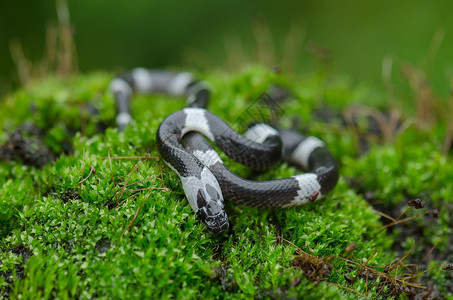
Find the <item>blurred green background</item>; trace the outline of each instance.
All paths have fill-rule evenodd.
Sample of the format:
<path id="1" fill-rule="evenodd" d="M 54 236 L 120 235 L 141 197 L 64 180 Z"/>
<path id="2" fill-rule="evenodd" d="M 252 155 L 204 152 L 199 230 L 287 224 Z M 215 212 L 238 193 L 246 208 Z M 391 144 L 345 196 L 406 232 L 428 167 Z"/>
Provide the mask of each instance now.
<path id="1" fill-rule="evenodd" d="M 382 60 L 386 57 L 391 57 L 394 63 L 410 63 L 426 72 L 435 89 L 442 94 L 448 93 L 452 79 L 453 27 L 453 2 L 448 0 L 438 1 L 415 0 L 347 1 L 322 0 L 314 1 L 244 1 L 234 0 L 213 2 L 204 0 L 178 1 L 174 0 L 164 1 L 134 0 L 130 1 L 106 0 L 80 0 L 68 2 L 71 22 L 73 26 L 79 72 L 86 72 L 99 69 L 117 71 L 139 66 L 152 67 L 188 67 L 198 69 L 231 69 L 250 62 L 277 64 L 282 61 L 294 71 L 301 72 L 320 65 L 339 72 L 351 74 L 356 80 L 381 81 Z M 35 1 L 29 0 L 0 1 L 0 95 L 16 87 L 19 83 L 15 65 L 11 57 L 10 45 L 14 41 L 20 41 L 25 56 L 32 62 L 39 61 L 44 56 L 46 40 L 46 25 L 58 22 L 56 2 L 52 0 Z"/>

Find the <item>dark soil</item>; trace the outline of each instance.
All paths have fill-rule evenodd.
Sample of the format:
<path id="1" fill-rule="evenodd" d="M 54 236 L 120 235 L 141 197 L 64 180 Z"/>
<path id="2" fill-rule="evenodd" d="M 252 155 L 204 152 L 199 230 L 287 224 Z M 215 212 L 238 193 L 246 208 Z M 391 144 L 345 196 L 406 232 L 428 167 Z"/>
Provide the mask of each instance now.
<path id="1" fill-rule="evenodd" d="M 8 142 L 0 146 L 0 160 L 21 160 L 26 165 L 41 167 L 55 159 L 55 154 L 44 144 L 42 131 L 36 126 L 29 124 L 25 124 L 13 131 L 8 133 Z"/>
<path id="2" fill-rule="evenodd" d="M 17 244 L 12 250 L 13 253 L 18 256 L 22 256 L 22 262 L 16 266 L 16 273 L 17 280 L 21 280 L 24 276 L 24 266 L 25 264 L 33 254 L 31 250 L 26 247 L 22 244 Z M 4 287 L 0 287 L 0 298 L 4 297 L 8 298 L 11 291 L 11 287 L 15 279 L 14 277 L 14 273 L 10 271 L 4 272 L 0 270 L 0 276 L 2 276 L 8 285 Z"/>
<path id="3" fill-rule="evenodd" d="M 401 223 L 394 226 L 390 226 L 386 230 L 391 233 L 398 229 L 398 237 L 391 247 L 398 253 L 398 257 L 402 258 L 408 251 L 403 245 L 408 238 L 412 238 L 417 241 L 417 251 L 412 251 L 403 262 L 407 265 L 413 264 L 417 266 L 418 272 L 428 269 L 431 261 L 453 261 L 453 234 L 447 235 L 449 241 L 447 249 L 441 251 L 427 239 L 428 228 L 438 226 L 436 212 L 432 212 L 422 215 L 425 212 L 437 209 L 437 207 L 430 207 L 430 201 L 425 201 L 429 204 L 423 207 L 414 205 L 414 200 L 418 198 L 406 195 L 404 200 L 396 205 L 387 205 L 380 203 L 376 203 L 373 191 L 365 191 L 352 180 L 349 184 L 370 203 L 374 209 L 394 218 L 402 219 L 419 214 L 421 215 L 416 219 Z M 427 276 L 430 274 L 424 274 L 418 278 L 427 289 L 410 288 L 408 295 L 415 299 L 441 299 L 436 283 Z M 453 205 L 450 203 L 445 203 L 441 206 L 443 210 L 448 210 L 448 215 L 453 215 Z M 445 277 L 446 281 L 453 282 L 453 272 L 446 270 Z M 381 215 L 381 221 L 383 225 L 391 224 L 390 220 Z M 453 285 L 450 285 L 447 291 L 453 293 Z M 410 209 L 405 215 L 401 216 L 401 212 Z M 453 228 L 453 220 L 448 227 Z"/>

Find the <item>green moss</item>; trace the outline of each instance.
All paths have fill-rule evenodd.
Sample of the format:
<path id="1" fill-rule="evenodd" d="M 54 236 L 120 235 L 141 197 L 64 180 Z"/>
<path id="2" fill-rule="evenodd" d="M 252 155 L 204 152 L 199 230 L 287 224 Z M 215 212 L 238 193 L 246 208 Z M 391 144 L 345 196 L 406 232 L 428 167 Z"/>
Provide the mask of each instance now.
<path id="1" fill-rule="evenodd" d="M 394 257 L 392 246 L 399 235 L 380 232 L 380 217 L 360 194 L 371 190 L 381 202 L 396 205 L 408 195 L 429 197 L 429 207 L 439 206 L 452 199 L 450 180 L 453 170 L 450 161 L 436 151 L 436 147 L 428 142 L 401 146 L 400 141 L 417 132 L 408 132 L 393 146 L 372 145 L 369 153 L 359 158 L 354 132 L 345 129 L 338 117 L 328 124 L 312 115 L 314 110 L 327 106 L 339 116 L 344 107 L 366 99 L 376 99 L 380 92 L 365 86 L 355 86 L 347 77 L 310 74 L 300 78 L 289 78 L 255 66 L 236 74 L 202 74 L 198 75 L 212 84 L 213 94 L 210 110 L 238 128 L 256 116 L 247 112 L 258 97 L 277 83 L 290 91 L 290 97 L 279 106 L 284 113 L 279 121 L 288 127 L 296 116 L 300 121 L 298 128 L 324 139 L 340 162 L 342 176 L 336 189 L 323 200 L 307 206 L 273 211 L 263 211 L 227 203 L 232 229 L 222 236 L 209 235 L 188 205 L 177 176 L 157 158 L 140 159 L 123 157 L 159 156 L 156 149 L 155 132 L 162 119 L 172 112 L 184 107 L 184 101 L 161 95 L 139 95 L 134 99 L 132 107 L 135 122 L 123 133 L 118 133 L 114 125 L 114 101 L 107 88 L 112 75 L 100 73 L 61 80 L 50 78 L 8 96 L 2 104 L 0 120 L 11 128 L 25 122 L 32 122 L 45 132 L 44 142 L 53 152 L 61 154 L 55 161 L 41 168 L 25 166 L 19 161 L 1 162 L 0 175 L 0 262 L 0 290 L 3 295 L 27 298 L 138 298 L 151 297 L 200 298 L 280 298 L 284 297 L 307 298 L 355 298 L 359 294 L 375 297 L 378 290 L 361 278 L 349 287 L 344 275 L 355 276 L 359 268 L 345 262 L 346 247 L 353 243 L 357 245 L 350 259 L 361 263 L 371 256 L 370 265 L 388 265 Z M 333 270 L 313 282 L 304 269 L 296 264 L 300 249 L 333 265 Z M 437 226 L 426 226 L 426 242 L 447 250 L 447 241 L 443 237 L 451 221 L 447 212 L 441 211 Z M 299 171 L 284 164 L 274 171 L 261 175 L 260 179 L 292 176 Z M 73 148 L 70 153 L 62 154 L 62 142 L 69 141 Z M 233 170 L 245 175 L 245 169 L 226 160 Z M 436 283 L 441 282 L 443 273 L 439 270 L 431 276 Z M 0 131 L 1 141 L 7 141 L 7 135 Z M 92 115 L 90 106 L 99 112 Z M 413 222 L 426 222 L 422 217 Z M 355 293 L 336 285 L 351 288 Z"/>

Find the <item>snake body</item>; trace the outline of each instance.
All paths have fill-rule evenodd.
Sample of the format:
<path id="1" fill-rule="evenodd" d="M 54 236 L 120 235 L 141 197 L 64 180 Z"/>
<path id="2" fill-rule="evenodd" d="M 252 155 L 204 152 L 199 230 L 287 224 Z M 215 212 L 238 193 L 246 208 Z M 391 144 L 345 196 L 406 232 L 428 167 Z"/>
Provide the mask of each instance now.
<path id="1" fill-rule="evenodd" d="M 205 109 L 209 101 L 209 89 L 206 83 L 197 81 L 188 73 L 175 73 L 164 71 L 153 71 L 140 68 L 116 77 L 111 84 L 111 89 L 115 96 L 118 110 L 117 122 L 121 131 L 132 119 L 129 106 L 133 91 L 150 93 L 159 92 L 188 97 L 186 108 L 172 113 L 162 121 L 157 131 L 156 138 L 161 155 L 168 166 L 176 172 L 180 178 L 186 196 L 192 208 L 205 225 L 209 231 L 216 234 L 225 231 L 229 228 L 228 216 L 225 212 L 223 198 L 242 205 L 266 209 L 275 209 L 300 205 L 320 199 L 335 187 L 339 176 L 337 162 L 321 140 L 315 137 L 308 137 L 291 130 L 275 129 L 265 124 L 256 124 L 249 129 L 244 136 L 235 131 L 219 117 Z M 206 138 L 210 140 L 232 159 L 255 170 L 265 170 L 283 160 L 308 172 L 291 177 L 265 181 L 254 181 L 241 178 L 228 169 Z"/>

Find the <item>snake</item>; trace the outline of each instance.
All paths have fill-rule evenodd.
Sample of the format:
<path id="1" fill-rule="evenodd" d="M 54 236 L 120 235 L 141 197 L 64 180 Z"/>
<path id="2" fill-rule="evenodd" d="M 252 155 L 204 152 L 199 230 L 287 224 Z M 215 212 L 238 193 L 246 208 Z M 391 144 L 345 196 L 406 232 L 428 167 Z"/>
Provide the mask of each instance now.
<path id="1" fill-rule="evenodd" d="M 323 141 L 317 137 L 304 135 L 291 129 L 275 128 L 265 123 L 255 123 L 242 135 L 229 126 L 224 120 L 206 109 L 210 99 L 210 84 L 197 80 L 191 73 L 137 68 L 131 71 L 120 74 L 111 81 L 110 88 L 116 101 L 117 113 L 116 121 L 119 131 L 123 131 L 133 120 L 130 107 L 131 99 L 135 93 L 162 93 L 175 96 L 187 97 L 185 108 L 169 114 L 160 124 L 156 133 L 156 140 L 160 154 L 164 161 L 179 177 L 186 197 L 191 207 L 210 233 L 217 234 L 227 231 L 230 226 L 225 207 L 224 199 L 240 205 L 264 209 L 278 209 L 303 205 L 321 199 L 335 187 L 339 178 L 338 163 Z M 257 181 L 240 177 L 231 171 L 210 143 L 215 145 L 231 159 L 254 170 L 265 171 L 283 161 L 304 171 L 304 173 L 285 178 Z"/>

